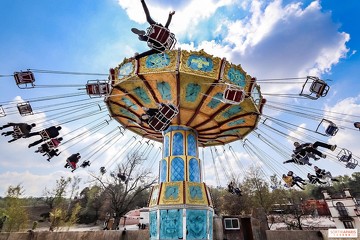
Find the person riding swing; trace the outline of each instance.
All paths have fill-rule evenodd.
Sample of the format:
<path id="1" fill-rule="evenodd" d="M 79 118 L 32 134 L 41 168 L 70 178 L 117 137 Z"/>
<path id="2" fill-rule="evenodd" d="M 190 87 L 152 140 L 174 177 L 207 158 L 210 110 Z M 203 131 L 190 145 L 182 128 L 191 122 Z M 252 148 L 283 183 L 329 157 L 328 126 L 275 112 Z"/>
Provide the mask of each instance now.
<path id="1" fill-rule="evenodd" d="M 162 24 L 156 22 L 151 18 L 150 13 L 145 2 L 145 0 L 141 0 L 141 3 L 146 16 L 147 21 L 150 25 L 150 28 L 147 33 L 143 30 L 140 30 L 136 28 L 131 29 L 132 32 L 138 35 L 139 40 L 147 42 L 152 49 L 149 50 L 140 54 L 135 54 L 135 59 L 139 59 L 146 56 L 156 53 L 160 53 L 171 48 L 173 44 L 170 43 L 170 47 L 167 43 L 169 42 L 168 39 L 170 37 L 175 37 L 170 32 L 168 28 L 171 22 L 172 18 L 176 11 L 171 11 L 168 16 L 167 22 L 164 27 Z M 176 42 L 174 38 L 172 42 Z"/>

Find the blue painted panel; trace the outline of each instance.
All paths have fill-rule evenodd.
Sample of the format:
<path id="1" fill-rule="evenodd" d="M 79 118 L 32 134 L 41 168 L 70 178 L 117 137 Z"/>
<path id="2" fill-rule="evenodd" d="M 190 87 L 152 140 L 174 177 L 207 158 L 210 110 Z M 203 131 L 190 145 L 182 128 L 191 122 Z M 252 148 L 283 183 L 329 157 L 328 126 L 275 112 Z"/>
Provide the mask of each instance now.
<path id="1" fill-rule="evenodd" d="M 153 54 L 148 56 L 146 60 L 146 67 L 149 68 L 156 69 L 163 68 L 169 65 L 170 63 L 170 58 L 168 54 L 164 53 L 159 53 L 157 54 Z"/>
<path id="2" fill-rule="evenodd" d="M 184 181 L 184 160 L 179 157 L 175 157 L 171 162 L 171 181 Z"/>
<path id="3" fill-rule="evenodd" d="M 172 155 L 184 155 L 184 137 L 182 133 L 180 132 L 176 132 L 173 137 L 172 148 Z"/>
<path id="4" fill-rule="evenodd" d="M 157 211 L 150 211 L 149 215 L 150 225 L 149 229 L 150 235 L 150 239 L 156 239 L 157 235 Z"/>
<path id="5" fill-rule="evenodd" d="M 186 223 L 187 235 L 186 239 L 190 240 L 201 239 L 207 239 L 207 210 L 193 210 L 187 209 L 186 212 Z"/>
<path id="6" fill-rule="evenodd" d="M 122 97 L 121 100 L 122 101 L 126 104 L 125 105 L 135 110 L 139 109 L 138 108 L 138 106 L 131 101 L 128 97 Z"/>
<path id="7" fill-rule="evenodd" d="M 183 210 L 181 209 L 171 209 L 167 210 L 160 210 L 160 239 L 182 239 L 183 237 L 183 220 L 182 216 L 183 214 Z"/>
<path id="8" fill-rule="evenodd" d="M 193 134 L 189 134 L 187 137 L 187 155 L 193 156 L 197 157 L 197 147 L 196 147 L 197 145 L 195 137 Z"/>
<path id="9" fill-rule="evenodd" d="M 118 78 L 120 79 L 124 78 L 124 77 L 129 75 L 133 72 L 134 68 L 133 64 L 134 63 L 131 62 L 127 63 L 120 67 L 119 71 L 118 72 Z"/>
<path id="10" fill-rule="evenodd" d="M 218 105 L 222 103 L 221 101 L 223 98 L 223 94 L 222 92 L 220 93 L 216 93 L 212 99 L 207 105 L 209 108 L 213 109 L 217 107 Z"/>
<path id="11" fill-rule="evenodd" d="M 227 76 L 231 82 L 239 86 L 244 87 L 245 87 L 246 84 L 245 79 L 245 75 L 238 70 L 234 68 L 230 68 L 228 72 Z"/>
<path id="12" fill-rule="evenodd" d="M 122 108 L 120 108 L 120 113 L 131 118 L 136 118 L 136 116 L 132 113 L 126 109 Z"/>
<path id="13" fill-rule="evenodd" d="M 241 112 L 242 110 L 242 108 L 240 106 L 236 105 L 234 106 L 233 106 L 227 109 L 222 115 L 224 118 L 229 118 Z"/>
<path id="14" fill-rule="evenodd" d="M 179 186 L 177 185 L 173 186 L 166 186 L 165 191 L 165 199 L 177 199 L 179 196 Z"/>
<path id="15" fill-rule="evenodd" d="M 169 156 L 169 149 L 170 145 L 169 140 L 169 136 L 165 136 L 164 140 L 164 144 L 163 148 L 164 148 L 163 152 L 163 156 L 164 158 Z"/>
<path id="16" fill-rule="evenodd" d="M 245 120 L 243 119 L 239 119 L 228 123 L 228 126 L 232 127 L 231 126 L 239 125 L 245 123 Z"/>
<path id="17" fill-rule="evenodd" d="M 200 169 L 199 164 L 197 159 L 193 158 L 189 160 L 189 180 L 192 182 L 200 182 Z"/>
<path id="18" fill-rule="evenodd" d="M 213 63 L 212 59 L 207 57 L 196 55 L 190 55 L 187 61 L 187 66 L 192 69 L 194 70 L 206 72 L 209 72 L 213 70 Z"/>
<path id="19" fill-rule="evenodd" d="M 161 159 L 160 176 L 160 182 L 165 182 L 167 177 L 167 161 L 163 159 L 162 161 Z"/>
<path id="20" fill-rule="evenodd" d="M 149 104 L 151 103 L 151 101 L 148 95 L 144 89 L 140 87 L 136 87 L 134 90 L 135 93 L 144 103 Z"/>
<path id="21" fill-rule="evenodd" d="M 211 239 L 213 239 L 213 213 L 212 211 L 208 211 L 208 221 L 209 227 L 208 231 L 209 235 L 209 239 L 213 240 Z"/>
<path id="22" fill-rule="evenodd" d="M 201 186 L 190 186 L 189 189 L 190 194 L 190 198 L 193 200 L 201 200 L 203 199 L 203 195 Z"/>
<path id="23" fill-rule="evenodd" d="M 191 102 L 195 102 L 195 101 L 199 94 L 201 89 L 201 86 L 199 84 L 193 83 L 191 83 L 186 86 L 186 93 L 185 95 L 186 101 Z"/>
<path id="24" fill-rule="evenodd" d="M 163 100 L 169 100 L 169 102 L 172 98 L 171 93 L 171 88 L 169 84 L 170 83 L 164 82 L 159 82 L 161 83 L 157 83 L 157 88 Z"/>

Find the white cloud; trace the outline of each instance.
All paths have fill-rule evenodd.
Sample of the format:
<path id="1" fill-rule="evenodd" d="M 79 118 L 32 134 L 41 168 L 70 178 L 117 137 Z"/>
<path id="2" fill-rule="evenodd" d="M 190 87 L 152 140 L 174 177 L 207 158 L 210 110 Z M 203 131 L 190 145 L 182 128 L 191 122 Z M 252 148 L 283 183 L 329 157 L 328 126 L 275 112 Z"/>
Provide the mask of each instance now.
<path id="1" fill-rule="evenodd" d="M 340 128 L 338 132 L 335 136 L 330 138 L 330 140 L 333 144 L 337 144 L 341 148 L 346 148 L 351 151 L 352 151 L 355 156 L 360 156 L 360 150 L 358 146 L 358 143 L 360 139 L 360 134 L 359 130 L 354 127 L 354 116 L 360 116 L 360 95 L 356 97 L 350 97 L 339 101 L 333 106 L 327 106 L 326 105 L 324 119 L 338 119 L 332 121 Z"/>
<path id="2" fill-rule="evenodd" d="M 241 19 L 228 19 L 218 25 L 217 29 L 225 27 L 227 33 L 221 42 L 212 40 L 200 42 L 197 46 L 192 43 L 179 45 L 187 49 L 204 49 L 207 53 L 226 58 L 235 63 L 240 63 L 246 72 L 259 79 L 304 77 L 311 75 L 317 76 L 330 71 L 332 66 L 338 63 L 341 58 L 345 58 L 349 50 L 346 45 L 350 38 L 349 34 L 338 31 L 339 26 L 333 22 L 329 13 L 324 13 L 318 1 L 313 2 L 305 8 L 299 3 L 294 3 L 283 6 L 282 1 L 274 0 L 267 5 L 262 1 L 252 1 L 247 10 L 249 15 Z M 267 93 L 300 93 L 302 83 L 297 84 L 282 84 L 281 88 L 276 85 L 265 84 L 261 89 Z M 188 32 L 197 27 L 197 21 L 192 21 L 190 26 L 186 28 Z"/>
<path id="3" fill-rule="evenodd" d="M 231 0 L 222 0 L 218 1 L 210 0 L 204 0 L 200 1 L 196 0 L 190 0 L 192 1 L 187 1 L 183 8 L 179 9 L 175 9 L 176 12 L 172 19 L 171 25 L 171 30 L 175 33 L 180 35 L 187 34 L 191 37 L 193 32 L 198 31 L 196 27 L 199 22 L 211 18 L 217 9 L 224 6 L 229 6 L 235 1 Z M 119 5 L 125 10 L 128 15 L 130 19 L 138 23 L 142 24 L 146 23 L 146 18 L 140 2 L 135 2 L 135 3 L 131 0 L 118 0 Z M 159 6 L 154 6 L 148 3 L 147 4 L 151 16 L 155 21 L 164 25 L 167 20 L 168 15 L 169 11 L 174 9 L 165 9 Z"/>

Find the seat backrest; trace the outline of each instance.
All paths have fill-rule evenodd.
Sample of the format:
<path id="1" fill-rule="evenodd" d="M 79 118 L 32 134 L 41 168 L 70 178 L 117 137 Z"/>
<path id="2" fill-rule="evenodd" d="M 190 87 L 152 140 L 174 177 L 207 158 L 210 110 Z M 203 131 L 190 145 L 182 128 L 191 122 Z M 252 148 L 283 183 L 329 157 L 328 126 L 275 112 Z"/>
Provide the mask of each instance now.
<path id="1" fill-rule="evenodd" d="M 325 131 L 325 133 L 329 136 L 335 136 L 339 129 L 336 125 L 332 124 L 330 124 Z"/>
<path id="2" fill-rule="evenodd" d="M 92 96 L 102 97 L 100 96 L 108 95 L 110 91 L 110 89 L 109 85 L 107 81 L 99 80 L 89 80 L 87 84 L 86 85 L 86 90 L 87 94 L 91 97 Z"/>
<path id="3" fill-rule="evenodd" d="M 163 115 L 165 117 L 170 120 L 177 114 L 177 109 L 174 108 L 169 106 L 169 105 L 164 104 L 159 110 L 159 113 Z"/>
<path id="4" fill-rule="evenodd" d="M 32 84 L 36 81 L 35 80 L 33 73 L 30 71 L 25 71 L 23 72 L 15 72 L 14 74 L 14 78 L 16 82 L 16 84 L 20 87 L 19 85 L 26 85 L 26 87 L 31 87 L 35 86 Z"/>
<path id="5" fill-rule="evenodd" d="M 152 29 L 149 31 L 148 32 L 148 37 L 157 41 L 161 43 L 161 44 L 165 44 L 168 39 L 170 35 L 170 30 L 162 26 L 158 25 L 152 25 Z"/>
<path id="6" fill-rule="evenodd" d="M 245 96 L 245 92 L 243 90 L 234 88 L 229 88 L 229 87 L 225 89 L 223 95 L 224 102 L 232 104 L 237 104 L 243 101 Z"/>
<path id="7" fill-rule="evenodd" d="M 310 92 L 315 93 L 317 97 L 322 97 L 326 96 L 328 91 L 329 91 L 329 87 L 324 80 L 317 79 L 311 84 L 310 91 Z"/>
<path id="8" fill-rule="evenodd" d="M 350 160 L 348 158 L 350 157 L 346 155 L 342 155 L 339 160 L 343 162 L 347 162 Z"/>
<path id="9" fill-rule="evenodd" d="M 24 116 L 33 114 L 32 108 L 29 102 L 25 102 L 17 104 L 18 112 L 19 110 L 20 115 Z"/>

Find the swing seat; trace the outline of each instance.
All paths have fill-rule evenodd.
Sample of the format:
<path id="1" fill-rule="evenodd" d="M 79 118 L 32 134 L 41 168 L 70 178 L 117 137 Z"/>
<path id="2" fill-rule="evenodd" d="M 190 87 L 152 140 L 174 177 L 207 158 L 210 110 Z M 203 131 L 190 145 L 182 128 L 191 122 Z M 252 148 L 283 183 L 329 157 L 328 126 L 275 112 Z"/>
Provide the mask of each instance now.
<path id="1" fill-rule="evenodd" d="M 90 97 L 93 96 L 100 97 L 108 95 L 110 91 L 109 85 L 107 81 L 103 81 L 97 80 L 95 81 L 91 80 L 90 79 L 86 85 L 86 89 L 87 93 Z"/>
<path id="2" fill-rule="evenodd" d="M 109 79 L 112 86 L 116 85 L 115 84 L 116 77 L 115 74 L 115 69 L 111 68 L 109 70 L 110 75 L 109 73 Z"/>
<path id="3" fill-rule="evenodd" d="M 227 86 L 223 94 L 223 101 L 224 103 L 233 104 L 237 104 L 241 103 L 244 99 L 245 97 L 245 93 L 241 87 L 231 84 L 226 84 Z"/>
<path id="4" fill-rule="evenodd" d="M 52 142 L 52 138 L 51 140 L 46 142 L 47 147 L 48 145 L 49 150 L 51 150 L 55 148 L 56 147 L 53 141 Z"/>
<path id="5" fill-rule="evenodd" d="M 160 132 L 166 129 L 170 123 L 170 121 L 163 117 L 162 118 L 158 118 L 158 116 L 153 116 L 155 117 L 150 118 L 149 123 L 148 121 L 149 126 L 155 130 L 155 131 Z"/>
<path id="6" fill-rule="evenodd" d="M 84 168 L 91 165 L 90 164 L 88 161 L 84 161 L 80 166 L 80 167 Z"/>
<path id="7" fill-rule="evenodd" d="M 76 169 L 76 162 L 70 161 L 67 159 L 66 161 L 68 165 L 68 167 L 69 165 L 71 169 L 74 170 Z"/>
<path id="8" fill-rule="evenodd" d="M 21 131 L 20 127 L 16 126 L 13 126 L 13 128 L 14 134 L 13 132 L 12 136 L 14 139 L 18 139 L 22 137 L 23 136 L 23 132 Z"/>
<path id="9" fill-rule="evenodd" d="M 325 97 L 327 94 L 330 88 L 327 83 L 323 80 L 319 79 L 318 77 L 308 76 L 304 84 L 303 85 L 300 95 L 315 100 L 319 98 L 320 97 Z M 307 90 L 310 92 L 305 93 L 305 86 L 310 83 L 311 83 L 310 88 Z"/>
<path id="10" fill-rule="evenodd" d="M 332 176 L 330 172 L 326 172 L 322 174 L 318 177 L 318 178 L 322 180 L 328 181 L 328 178 L 330 178 L 331 180 Z"/>
<path id="11" fill-rule="evenodd" d="M 14 75 L 15 81 L 18 87 L 22 89 L 31 88 L 35 87 L 34 86 L 35 79 L 33 73 L 30 71 L 21 72 L 23 71 L 19 72 L 14 72 Z"/>
<path id="12" fill-rule="evenodd" d="M 325 82 L 325 81 L 318 79 L 316 79 L 312 84 L 310 88 L 310 92 L 316 94 L 317 97 L 325 97 L 327 95 L 329 88 L 329 87 Z"/>
<path id="13" fill-rule="evenodd" d="M 178 108 L 171 104 L 162 104 L 161 108 L 159 110 L 156 114 L 156 115 L 150 118 L 148 122 L 149 126 L 153 128 L 155 131 L 160 132 L 166 129 L 170 124 L 172 120 L 178 113 Z"/>
<path id="14" fill-rule="evenodd" d="M 16 135 L 22 136 L 23 134 L 23 133 L 20 128 L 19 126 L 13 126 L 13 130 Z"/>
<path id="15" fill-rule="evenodd" d="M 326 135 L 331 136 L 335 136 L 339 129 L 335 124 L 330 124 L 325 131 Z"/>
<path id="16" fill-rule="evenodd" d="M 349 155 L 342 155 L 339 159 L 339 161 L 344 162 L 349 162 L 349 160 L 353 157 L 351 155 L 347 156 Z"/>
<path id="17" fill-rule="evenodd" d="M 293 157 L 293 158 L 295 162 L 293 163 L 300 165 L 311 165 L 310 160 L 308 156 L 309 155 L 302 156 L 299 154 L 298 154 Z"/>
<path id="18" fill-rule="evenodd" d="M 33 113 L 32 108 L 29 102 L 25 102 L 17 104 L 17 107 L 20 114 L 22 116 L 32 115 Z"/>
<path id="19" fill-rule="evenodd" d="M 176 43 L 175 35 L 169 31 L 169 29 L 159 25 L 154 24 L 147 28 L 146 36 L 148 37 L 147 43 L 150 48 L 162 52 L 166 50 L 170 50 L 173 49 Z"/>
<path id="20" fill-rule="evenodd" d="M 175 106 L 171 104 L 162 104 L 162 106 L 159 110 L 160 115 L 161 114 L 169 120 L 171 121 L 178 113 L 179 112 L 176 106 Z"/>
<path id="21" fill-rule="evenodd" d="M 106 171 L 105 167 L 100 167 L 100 172 L 101 174 L 105 174 L 106 172 Z"/>
<path id="22" fill-rule="evenodd" d="M 314 178 L 313 180 L 309 180 L 309 183 L 315 185 L 316 185 L 317 182 Z"/>
<path id="23" fill-rule="evenodd" d="M 337 133 L 339 129 L 336 125 L 336 124 L 331 121 L 326 119 L 322 119 L 320 123 L 318 125 L 315 132 L 324 136 L 335 136 Z M 328 123 L 327 128 L 326 126 L 325 132 L 320 132 L 319 130 L 320 126 L 322 126 L 324 122 Z"/>
<path id="24" fill-rule="evenodd" d="M 42 130 L 41 132 L 40 130 L 40 135 L 43 141 L 49 140 L 50 138 L 46 130 Z"/>
<path id="25" fill-rule="evenodd" d="M 341 149 L 337 156 L 338 160 L 341 162 L 347 162 L 347 163 L 352 160 L 352 152 L 347 149 Z"/>
<path id="26" fill-rule="evenodd" d="M 358 162 L 357 160 L 352 158 L 352 159 L 349 160 L 346 165 L 346 168 L 353 169 L 354 169 L 358 166 Z"/>

